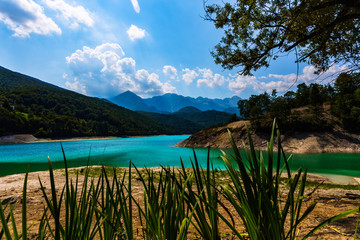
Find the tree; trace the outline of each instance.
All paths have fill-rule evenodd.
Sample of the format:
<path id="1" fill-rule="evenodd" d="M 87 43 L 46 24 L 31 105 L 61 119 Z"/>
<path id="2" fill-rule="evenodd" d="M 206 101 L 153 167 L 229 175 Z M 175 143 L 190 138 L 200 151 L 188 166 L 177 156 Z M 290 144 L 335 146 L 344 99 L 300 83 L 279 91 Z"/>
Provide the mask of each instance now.
<path id="1" fill-rule="evenodd" d="M 248 100 L 242 99 L 244 100 L 239 100 L 237 104 L 239 109 L 239 113 L 242 118 L 246 118 L 245 119 L 249 117 L 249 109 L 247 108 L 247 104 Z"/>
<path id="2" fill-rule="evenodd" d="M 345 63 L 353 70 L 359 70 L 360 50 L 360 0 L 237 0 L 234 4 L 228 3 L 222 5 L 214 4 L 205 6 L 206 13 L 205 18 L 214 22 L 216 28 L 224 28 L 225 34 L 212 53 L 216 63 L 227 69 L 232 69 L 239 66 L 242 74 L 248 75 L 260 68 L 269 66 L 270 61 L 290 52 L 296 52 L 297 62 L 307 62 L 318 68 L 319 72 L 328 69 L 332 63 Z"/>
<path id="3" fill-rule="evenodd" d="M 297 107 L 299 107 L 304 106 L 309 104 L 309 97 L 310 93 L 309 92 L 309 87 L 304 83 L 300 83 L 302 84 L 297 85 L 296 99 L 296 103 Z"/>
<path id="4" fill-rule="evenodd" d="M 360 75 L 352 75 L 344 73 L 343 73 L 339 75 L 335 82 L 335 88 L 337 92 L 338 93 L 342 95 L 349 94 L 353 94 L 353 93 L 356 89 L 360 88 Z"/>
<path id="5" fill-rule="evenodd" d="M 324 97 L 321 93 L 321 85 L 317 84 L 310 84 L 309 91 L 309 102 L 312 108 L 314 115 L 315 120 L 319 120 L 321 114 L 323 109 L 322 106 L 324 101 Z"/>
<path id="6" fill-rule="evenodd" d="M 343 127 L 347 130 L 352 131 L 360 131 L 360 74 L 349 74 L 343 73 L 338 76 L 335 82 L 335 89 L 336 91 L 334 107 L 334 112 L 338 117 L 342 123 Z"/>
<path id="7" fill-rule="evenodd" d="M 238 118 L 236 114 L 235 113 L 231 115 L 228 122 L 230 123 L 238 121 Z"/>

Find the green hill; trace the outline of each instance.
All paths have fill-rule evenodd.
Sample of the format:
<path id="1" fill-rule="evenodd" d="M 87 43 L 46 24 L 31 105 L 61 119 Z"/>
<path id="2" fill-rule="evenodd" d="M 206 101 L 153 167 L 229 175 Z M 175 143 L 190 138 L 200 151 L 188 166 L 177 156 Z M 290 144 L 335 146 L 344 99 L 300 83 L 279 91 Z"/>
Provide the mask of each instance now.
<path id="1" fill-rule="evenodd" d="M 169 128 L 176 133 L 182 134 L 183 133 L 194 133 L 202 129 L 224 124 L 228 123 L 230 118 L 231 114 L 214 110 L 204 111 L 200 111 L 199 109 L 192 107 L 186 107 L 174 113 L 170 114 L 164 114 L 149 112 L 140 112 L 140 113 L 149 117 Z"/>
<path id="2" fill-rule="evenodd" d="M 187 107 L 182 108 L 175 112 L 174 114 L 190 113 L 198 113 L 202 112 L 202 111 L 195 107 L 191 106 L 187 106 Z"/>
<path id="3" fill-rule="evenodd" d="M 200 125 L 204 127 L 202 128 L 207 128 L 213 126 L 221 124 L 225 124 L 229 121 L 231 114 L 219 111 L 213 110 L 209 110 L 207 111 L 198 111 L 200 112 L 194 111 L 182 111 L 173 113 L 173 115 L 195 122 Z"/>
<path id="4" fill-rule="evenodd" d="M 112 136 L 135 135 L 166 134 L 170 134 L 174 132 L 166 126 L 160 124 L 150 118 L 98 98 L 89 97 L 70 91 L 66 90 L 31 77 L 0 67 L 0 135 L 25 133 L 29 134 L 33 134 L 38 137 L 49 137 L 53 138 L 87 136 Z"/>
<path id="5" fill-rule="evenodd" d="M 144 115 L 145 115 L 170 128 L 177 134 L 191 134 L 201 130 L 201 129 L 205 127 L 203 125 L 188 119 L 183 118 L 180 116 L 178 116 L 170 114 L 165 114 L 149 112 L 139 112 Z"/>

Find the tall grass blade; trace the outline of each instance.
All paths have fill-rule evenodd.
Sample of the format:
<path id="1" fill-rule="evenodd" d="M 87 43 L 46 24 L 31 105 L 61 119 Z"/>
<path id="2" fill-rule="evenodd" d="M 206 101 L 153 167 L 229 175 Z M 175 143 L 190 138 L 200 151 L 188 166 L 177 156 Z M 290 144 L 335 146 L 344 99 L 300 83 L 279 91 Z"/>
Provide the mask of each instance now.
<path id="1" fill-rule="evenodd" d="M 22 236 L 23 240 L 27 240 L 27 182 L 29 169 L 29 165 L 28 167 L 25 176 L 23 187 L 22 204 Z M 14 232 L 17 236 L 16 230 L 16 227 L 14 228 Z M 18 236 L 14 237 L 17 238 L 18 238 Z"/>
<path id="2" fill-rule="evenodd" d="M 12 239 L 8 225 L 8 220 L 9 222 L 10 215 L 7 216 L 9 217 L 5 217 L 4 208 L 2 206 L 2 202 L 0 205 L 0 218 L 2 226 L 2 230 L 5 235 L 6 239 Z"/>

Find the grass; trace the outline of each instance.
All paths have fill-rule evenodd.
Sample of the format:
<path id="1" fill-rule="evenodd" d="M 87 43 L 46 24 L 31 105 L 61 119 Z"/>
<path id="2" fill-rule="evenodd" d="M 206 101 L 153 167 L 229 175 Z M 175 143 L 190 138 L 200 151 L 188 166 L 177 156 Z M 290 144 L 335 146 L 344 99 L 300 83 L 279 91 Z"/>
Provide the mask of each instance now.
<path id="1" fill-rule="evenodd" d="M 232 152 L 222 153 L 226 171 L 214 170 L 208 156 L 206 169 L 201 169 L 195 151 L 191 168 L 168 168 L 162 167 L 155 171 L 145 168 L 139 169 L 130 164 L 128 169 L 120 169 L 105 167 L 97 168 L 87 167 L 75 170 L 68 170 L 66 158 L 63 150 L 65 166 L 64 172 L 65 182 L 64 186 L 56 188 L 54 174 L 51 162 L 49 159 L 49 172 L 51 188 L 46 190 L 40 178 L 41 192 L 47 204 L 42 214 L 37 239 L 133 239 L 137 228 L 142 238 L 147 240 L 158 239 L 178 240 L 188 239 L 189 229 L 193 229 L 200 238 L 215 240 L 223 238 L 224 234 L 220 232 L 220 225 L 226 225 L 231 231 L 230 237 L 237 239 L 299 239 L 299 227 L 313 211 L 317 203 L 311 201 L 305 207 L 304 203 L 319 187 L 340 187 L 340 185 L 326 183 L 319 185 L 307 180 L 307 171 L 302 169 L 291 173 L 288 164 L 289 157 L 282 151 L 279 132 L 274 122 L 271 138 L 268 145 L 266 160 L 262 153 L 255 150 L 249 133 L 249 150 L 244 145 L 245 155 L 241 155 L 229 132 L 231 143 L 233 147 Z M 21 228 L 16 224 L 12 205 L 0 206 L 0 217 L 1 225 L 0 238 L 13 239 L 27 239 L 27 233 L 29 228 L 26 215 L 27 207 L 26 201 L 22 202 Z M 302 234 L 302 239 L 306 239 L 324 226 L 348 215 L 359 212 L 359 207 L 332 217 L 317 225 L 311 230 Z M 132 190 L 134 181 L 139 181 L 144 190 L 143 197 L 136 199 Z M 141 227 L 134 226 L 134 211 L 138 212 Z M 26 199 L 27 179 L 28 174 L 26 172 L 23 189 L 23 199 Z M 277 144 L 278 154 L 274 155 L 273 144 Z M 240 221 L 246 230 L 234 224 Z M 80 174 L 84 180 L 80 185 Z M 266 167 L 265 160 L 269 163 Z"/>

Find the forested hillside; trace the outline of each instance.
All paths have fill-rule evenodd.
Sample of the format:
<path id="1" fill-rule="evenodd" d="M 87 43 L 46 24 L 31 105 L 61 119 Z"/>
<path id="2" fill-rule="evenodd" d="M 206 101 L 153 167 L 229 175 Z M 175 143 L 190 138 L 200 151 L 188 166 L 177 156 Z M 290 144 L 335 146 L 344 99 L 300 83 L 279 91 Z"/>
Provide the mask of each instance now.
<path id="1" fill-rule="evenodd" d="M 333 84 L 323 85 L 313 83 L 308 86 L 304 83 L 297 85 L 297 92 L 289 91 L 284 96 L 277 96 L 276 90 L 270 95 L 266 93 L 257 95 L 253 95 L 247 100 L 240 100 L 238 103 L 240 114 L 251 121 L 253 127 L 259 130 L 270 127 L 273 119 L 276 118 L 280 126 L 283 131 L 291 130 L 300 131 L 315 131 L 330 130 L 335 125 L 339 125 L 349 132 L 355 132 L 360 131 L 360 74 L 356 73 L 351 74 L 341 73 Z M 326 112 L 331 114 L 324 114 L 324 108 L 330 108 Z"/>
<path id="2" fill-rule="evenodd" d="M 0 70 L 0 135 L 23 133 L 33 134 L 38 137 L 51 137 L 55 138 L 66 137 L 89 136 L 104 136 L 143 135 L 172 133 L 173 131 L 166 126 L 160 125 L 152 119 L 113 104 L 106 100 L 89 97 L 48 84 L 37 79 L 20 74 L 1 67 Z"/>

